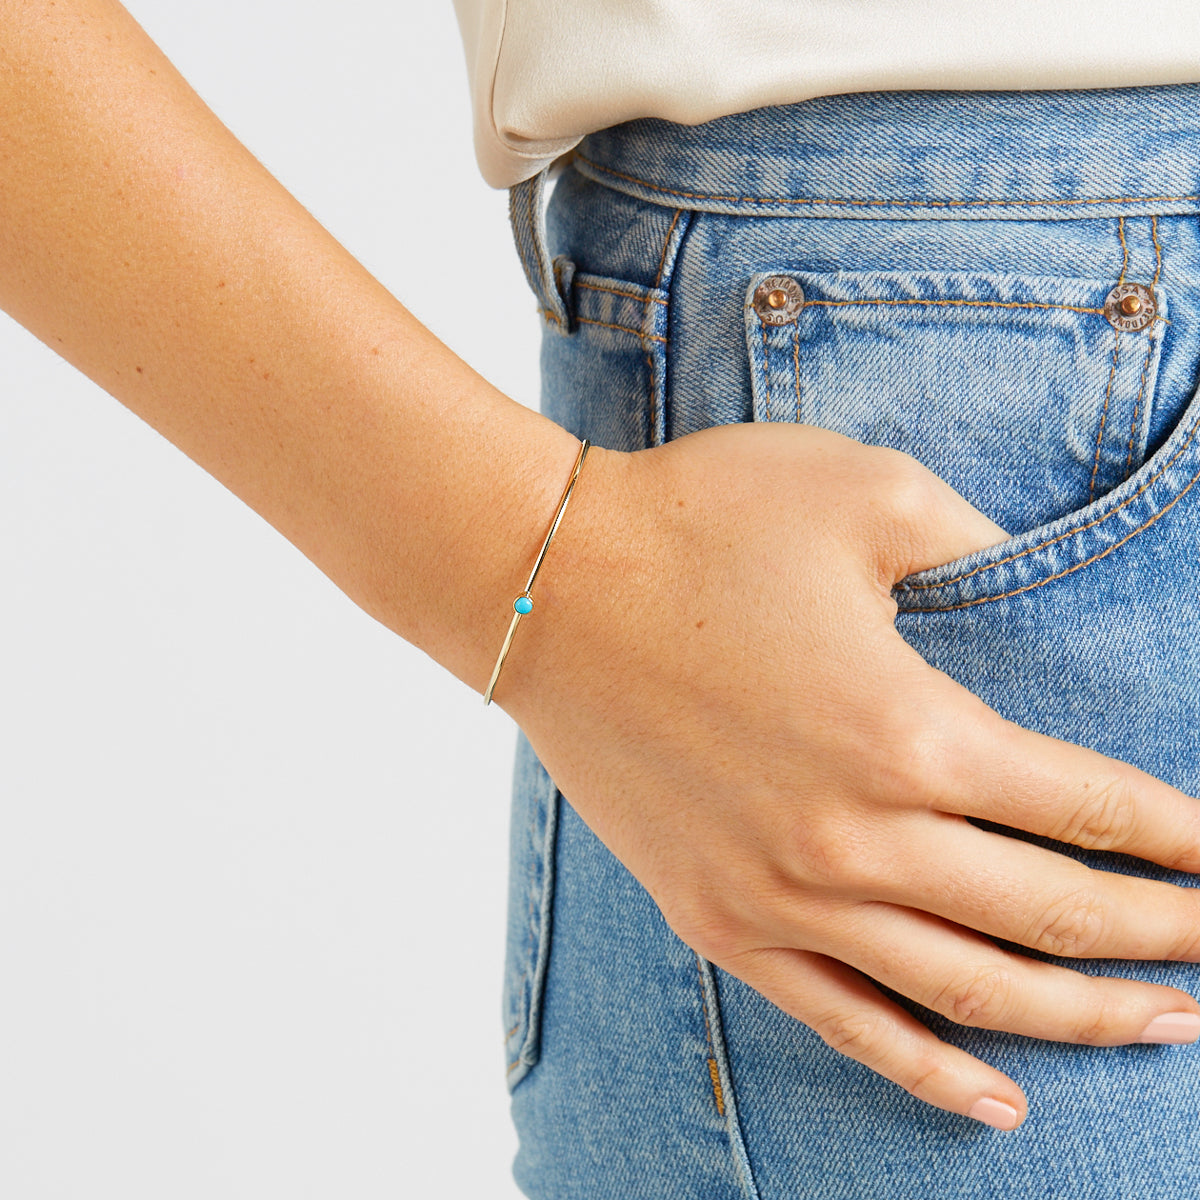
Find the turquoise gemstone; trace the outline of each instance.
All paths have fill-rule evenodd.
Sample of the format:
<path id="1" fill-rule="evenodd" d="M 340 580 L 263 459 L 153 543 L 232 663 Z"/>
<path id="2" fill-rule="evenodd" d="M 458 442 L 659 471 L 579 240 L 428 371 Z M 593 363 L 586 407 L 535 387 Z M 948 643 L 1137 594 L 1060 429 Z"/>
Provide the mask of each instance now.
<path id="1" fill-rule="evenodd" d="M 514 602 L 514 609 L 519 613 L 524 615 L 530 613 L 533 607 L 532 600 L 526 596 L 520 596 Z"/>

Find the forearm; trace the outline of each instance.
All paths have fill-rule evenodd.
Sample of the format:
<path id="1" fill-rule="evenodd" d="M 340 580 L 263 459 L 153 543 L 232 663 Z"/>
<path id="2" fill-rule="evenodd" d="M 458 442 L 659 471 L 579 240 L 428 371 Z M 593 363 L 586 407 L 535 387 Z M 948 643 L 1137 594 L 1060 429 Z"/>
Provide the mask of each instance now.
<path id="1" fill-rule="evenodd" d="M 558 426 L 500 394 L 434 337 L 291 197 L 215 117 L 121 6 L 109 0 L 3 3 L 0 21 L 0 307 L 160 432 L 269 521 L 361 606 L 482 692 L 508 621 L 506 606 L 524 581 L 573 461 L 578 442 Z"/>

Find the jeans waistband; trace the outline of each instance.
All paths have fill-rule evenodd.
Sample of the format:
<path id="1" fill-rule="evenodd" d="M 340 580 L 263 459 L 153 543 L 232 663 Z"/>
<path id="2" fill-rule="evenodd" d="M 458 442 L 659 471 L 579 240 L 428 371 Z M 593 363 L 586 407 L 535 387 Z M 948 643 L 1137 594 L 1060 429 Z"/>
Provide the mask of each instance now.
<path id="1" fill-rule="evenodd" d="M 1200 83 L 1148 87 L 1052 92 L 885 92 L 844 94 L 734 114 L 693 126 L 644 117 L 588 135 L 574 151 L 573 168 L 599 183 L 653 204 L 733 215 L 878 219 L 1077 219 L 1200 212 Z M 548 169 L 509 190 L 514 236 L 528 279 L 547 317 L 564 322 L 570 263 L 549 258 L 541 214 Z"/>

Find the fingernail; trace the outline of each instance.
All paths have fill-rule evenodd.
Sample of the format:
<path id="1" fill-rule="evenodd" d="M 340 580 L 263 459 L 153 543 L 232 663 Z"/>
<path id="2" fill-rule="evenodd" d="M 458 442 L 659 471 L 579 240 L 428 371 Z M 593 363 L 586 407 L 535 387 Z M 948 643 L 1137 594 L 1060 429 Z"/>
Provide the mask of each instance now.
<path id="1" fill-rule="evenodd" d="M 1172 1012 L 1158 1016 L 1149 1023 L 1137 1040 L 1142 1043 L 1181 1044 L 1195 1042 L 1200 1035 L 1200 1015 L 1189 1012 Z"/>
<path id="2" fill-rule="evenodd" d="M 995 1128 L 1007 1131 L 1015 1129 L 1018 1123 L 1018 1113 L 1012 1106 L 989 1097 L 984 1097 L 974 1103 L 967 1115 L 970 1117 Z"/>

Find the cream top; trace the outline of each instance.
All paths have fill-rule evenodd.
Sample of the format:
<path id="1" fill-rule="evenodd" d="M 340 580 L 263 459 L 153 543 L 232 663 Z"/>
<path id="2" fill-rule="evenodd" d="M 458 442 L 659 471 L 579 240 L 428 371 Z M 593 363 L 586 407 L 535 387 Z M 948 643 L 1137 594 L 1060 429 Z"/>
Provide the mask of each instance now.
<path id="1" fill-rule="evenodd" d="M 479 167 L 488 184 L 501 189 L 531 176 L 593 131 L 645 115 L 693 125 L 729 113 L 838 93 L 881 90 L 1012 90 L 1071 89 L 1200 82 L 1200 4 L 1195 0 L 454 0 L 467 61 L 474 116 L 474 144 Z"/>

